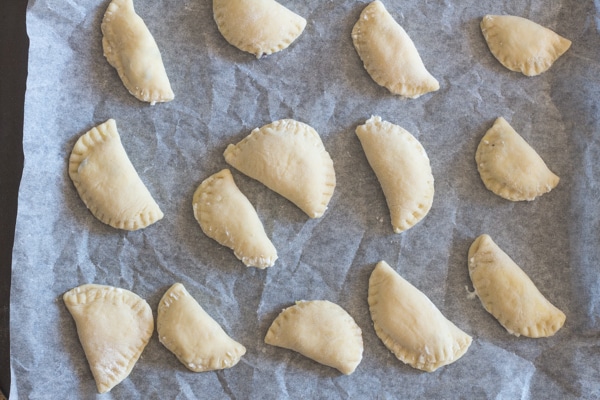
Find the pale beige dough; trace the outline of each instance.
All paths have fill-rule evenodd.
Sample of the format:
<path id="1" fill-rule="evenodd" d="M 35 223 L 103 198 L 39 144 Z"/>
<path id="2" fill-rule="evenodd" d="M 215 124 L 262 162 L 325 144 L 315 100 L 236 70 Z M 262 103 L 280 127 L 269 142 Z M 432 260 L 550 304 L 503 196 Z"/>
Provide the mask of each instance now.
<path id="1" fill-rule="evenodd" d="M 220 32 L 229 43 L 241 50 L 254 54 L 257 58 L 277 52 L 286 48 L 300 36 L 306 25 L 306 20 L 274 0 L 213 0 L 213 12 L 216 23 Z"/>
<path id="2" fill-rule="evenodd" d="M 414 368 L 429 372 L 433 371 L 442 366 L 455 362 L 466 353 L 472 341 L 471 337 L 460 329 L 445 317 L 426 295 L 400 276 L 384 261 L 380 261 L 373 271 L 369 280 L 368 301 L 370 311 L 376 333 L 386 346 L 398 359 Z"/>
<path id="3" fill-rule="evenodd" d="M 468 255 L 468 269 L 475 291 L 485 309 L 494 316 L 507 331 L 516 336 L 522 335 L 534 338 L 553 336 L 564 324 L 566 317 L 564 313 L 549 302 L 540 292 L 528 276 L 486 233 L 476 239 L 471 246 Z"/>
<path id="4" fill-rule="evenodd" d="M 228 145 L 224 153 L 225 161 L 245 174 L 259 181 L 295 204 L 311 218 L 317 218 L 323 215 L 333 194 L 336 184 L 336 178 L 332 160 L 329 154 L 325 149 L 318 133 L 309 125 L 290 119 L 282 119 L 255 129 L 246 137 L 238 143 Z"/>
<path id="5" fill-rule="evenodd" d="M 72 151 L 69 161 L 69 174 L 82 200 L 95 217 L 114 228 L 129 230 L 136 230 L 144 228 L 161 219 L 164 215 L 139 177 L 135 169 L 131 163 L 123 147 L 117 130 L 116 123 L 113 118 L 93 128 L 78 139 Z"/>
<path id="6" fill-rule="evenodd" d="M 237 364 L 246 351 L 245 347 L 228 336 L 218 323 L 204 311 L 198 303 L 187 291 L 181 283 L 176 283 L 169 288 L 162 298 L 158 305 L 157 326 L 159 341 L 168 349 L 189 369 L 195 372 L 201 372 L 229 368 Z"/>
<path id="7" fill-rule="evenodd" d="M 380 1 L 374 1 L 365 7 L 353 28 L 351 36 L 356 50 L 364 64 L 365 69 L 376 83 L 387 88 L 391 93 L 410 98 L 416 98 L 426 93 L 439 90 L 439 83 L 426 69 L 418 52 L 413 42 L 406 32 L 392 17 Z"/>
<path id="8" fill-rule="evenodd" d="M 132 0 L 113 0 L 109 5 L 105 13 L 101 26 L 103 34 L 102 42 L 104 54 L 107 60 L 117 71 L 124 85 L 132 95 L 141 101 L 148 102 L 152 104 L 173 100 L 174 94 L 165 70 L 160 52 L 154 39 L 141 17 L 136 14 Z"/>
<path id="9" fill-rule="evenodd" d="M 149 341 L 154 329 L 154 321 L 151 309 L 147 302 L 134 293 L 124 289 L 108 286 L 92 284 L 85 284 L 66 292 L 63 296 L 64 303 L 75 321 L 80 342 L 83 348 L 92 373 L 96 382 L 99 394 L 107 392 L 122 381 L 127 378 Z"/>
<path id="10" fill-rule="evenodd" d="M 247 198 L 238 188 L 234 181 L 231 173 L 228 169 L 224 169 L 203 181 L 196 190 L 193 197 L 193 207 L 194 215 L 204 233 L 219 243 L 232 249 L 237 258 L 241 260 L 245 265 L 261 268 L 269 267 L 274 264 L 277 258 L 277 251 L 267 236 L 255 209 Z"/>
<path id="11" fill-rule="evenodd" d="M 364 124 L 357 127 L 356 132 L 367 158 L 381 185 L 390 211 L 393 230 L 397 233 L 402 232 L 412 227 L 426 216 L 432 205 L 434 193 L 434 180 L 429 160 L 424 148 L 414 136 L 399 126 L 383 120 L 378 116 L 373 116 Z"/>
<path id="12" fill-rule="evenodd" d="M 570 48 L 571 41 L 532 21 L 522 17 L 507 15 L 486 15 L 481 22 L 481 30 L 491 52 L 500 63 L 510 70 L 522 73 L 527 76 L 536 76 L 548 70 L 556 60 Z"/>
<path id="13" fill-rule="evenodd" d="M 353 373 L 362 360 L 363 348 L 362 332 L 351 316 L 337 304 L 324 300 L 316 300 L 312 301 L 299 301 L 294 305 L 283 310 L 273 322 L 268 331 L 265 338 L 265 343 L 284 348 L 293 350 L 319 363 L 335 368 L 347 375 Z"/>
<path id="14" fill-rule="evenodd" d="M 530 201 L 541 195 L 550 191 L 558 185 L 560 179 L 550 170 L 542 159 L 537 153 L 508 123 L 504 118 L 499 117 L 481 140 L 476 152 L 477 167 L 483 182 L 490 191 L 506 199 L 513 201 Z"/>

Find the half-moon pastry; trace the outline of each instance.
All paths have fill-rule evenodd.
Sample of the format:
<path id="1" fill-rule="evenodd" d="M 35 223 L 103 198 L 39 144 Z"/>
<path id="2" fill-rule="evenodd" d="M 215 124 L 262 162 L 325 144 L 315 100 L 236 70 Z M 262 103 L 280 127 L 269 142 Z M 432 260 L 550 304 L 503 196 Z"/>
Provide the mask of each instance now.
<path id="1" fill-rule="evenodd" d="M 487 234 L 483 234 L 474 241 L 469 250 L 468 259 L 469 272 L 475 291 L 485 309 L 494 316 L 507 331 L 516 336 L 522 335 L 534 338 L 553 336 L 564 324 L 566 317 L 564 313 L 549 302 L 540 292 L 528 276 Z"/>
<path id="2" fill-rule="evenodd" d="M 448 320 L 430 300 L 427 296 L 400 276 L 384 261 L 379 261 L 372 273 L 369 281 L 368 298 L 369 307 L 376 333 L 386 346 L 398 359 L 414 368 L 429 372 L 433 371 L 440 367 L 454 362 L 464 355 L 472 342 L 472 338 Z"/>
<path id="3" fill-rule="evenodd" d="M 106 224 L 119 229 L 136 230 L 146 227 L 161 219 L 164 215 L 139 177 L 135 169 L 131 163 L 123 147 L 117 130 L 116 123 L 112 118 L 107 121 L 93 128 L 78 139 L 72 151 L 69 161 L 69 174 L 82 200 L 95 217 Z"/>
<path id="4" fill-rule="evenodd" d="M 309 125 L 290 119 L 282 119 L 255 129 L 246 137 L 235 145 L 231 144 L 226 148 L 224 155 L 226 162 L 248 176 L 257 180 L 297 205 L 301 209 L 311 218 L 317 218 L 323 215 L 333 194 L 336 184 L 335 173 L 332 160 L 329 154 L 325 149 L 318 133 Z"/>
<path id="5" fill-rule="evenodd" d="M 559 177 L 549 170 L 545 163 L 537 153 L 508 123 L 504 118 L 499 117 L 481 140 L 476 152 L 477 167 L 483 182 L 490 191 L 506 199 L 513 201 L 530 201 L 541 195 L 550 191 L 559 184 Z"/>
<path id="6" fill-rule="evenodd" d="M 357 127 L 356 132 L 370 165 L 374 171 L 382 187 L 390 211 L 393 230 L 397 233 L 402 232 L 412 227 L 426 216 L 432 205 L 434 193 L 434 180 L 428 156 L 419 141 L 407 131 L 399 126 L 383 120 L 378 116 L 372 116 L 366 123 Z"/>
<path id="7" fill-rule="evenodd" d="M 500 63 L 510 70 L 522 73 L 527 76 L 533 76 L 538 75 L 548 70 L 557 59 L 568 50 L 571 45 L 571 41 L 532 21 L 522 17 L 507 15 L 486 15 L 481 22 L 481 30 L 491 52 Z"/>
<path id="8" fill-rule="evenodd" d="M 175 354 L 178 359 L 189 369 L 195 372 L 201 372 L 229 368 L 237 364 L 242 356 L 246 353 L 246 348 L 242 345 L 229 337 L 217 322 L 209 316 L 187 291 L 181 283 L 176 283 L 164 294 L 158 306 L 157 329 L 159 340 L 165 347 Z"/>
<path id="9" fill-rule="evenodd" d="M 120 382 L 127 378 L 150 339 L 154 328 L 154 321 L 151 309 L 147 302 L 134 293 L 124 289 L 101 285 L 87 284 L 75 288 L 67 292 L 63 296 L 64 303 L 75 321 L 79 338 L 95 380 L 99 394 L 109 391 Z"/>
<path id="10" fill-rule="evenodd" d="M 418 52 L 413 42 L 406 32 L 393 18 L 386 9 L 381 1 L 376 0 L 365 7 L 352 30 L 352 37 L 355 48 L 369 74 L 376 83 L 387 88 L 391 93 L 410 98 L 416 98 L 426 93 L 439 90 L 439 83 L 426 69 Z"/>
<path id="11" fill-rule="evenodd" d="M 219 243 L 232 249 L 237 258 L 241 260 L 245 265 L 261 268 L 272 266 L 277 258 L 277 251 L 267 236 L 255 209 L 247 198 L 237 187 L 229 170 L 224 169 L 203 181 L 196 190 L 193 197 L 193 207 L 194 215 L 204 233 Z"/>
<path id="12" fill-rule="evenodd" d="M 154 39 L 141 17 L 135 12 L 132 0 L 112 0 L 105 12 L 101 26 L 103 34 L 102 42 L 104 54 L 107 60 L 117 71 L 124 85 L 132 95 L 142 101 L 152 103 L 170 101 L 175 97 L 165 70 L 160 52 Z"/>
<path id="13" fill-rule="evenodd" d="M 299 301 L 294 305 L 283 310 L 273 322 L 268 331 L 264 343 L 293 350 L 317 362 L 337 369 L 347 375 L 352 374 L 362 359 L 363 349 L 362 332 L 351 316 L 342 308 L 336 304 L 325 300 L 315 300 L 313 301 Z"/>
<path id="14" fill-rule="evenodd" d="M 254 54 L 257 58 L 277 52 L 286 48 L 300 36 L 306 25 L 306 20 L 274 0 L 213 0 L 213 12 L 216 23 L 220 32 L 229 43 L 241 50 Z"/>

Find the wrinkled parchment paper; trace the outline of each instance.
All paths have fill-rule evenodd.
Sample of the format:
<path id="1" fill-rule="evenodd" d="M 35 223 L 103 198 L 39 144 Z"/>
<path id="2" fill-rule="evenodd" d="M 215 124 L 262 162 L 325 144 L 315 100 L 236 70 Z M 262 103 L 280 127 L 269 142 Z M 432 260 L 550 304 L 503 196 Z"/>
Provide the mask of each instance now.
<path id="1" fill-rule="evenodd" d="M 259 59 L 228 44 L 216 29 L 210 0 L 135 0 L 135 6 L 157 42 L 176 97 L 173 102 L 151 106 L 133 98 L 102 55 L 100 23 L 108 0 L 30 0 L 27 18 L 30 47 L 24 130 L 25 168 L 20 192 L 11 295 L 11 359 L 13 382 L 11 399 L 92 398 L 98 394 L 72 320 L 61 298 L 65 291 L 88 282 L 130 289 L 148 301 L 155 314 L 159 299 L 170 285 L 179 281 L 231 337 L 247 346 L 247 353 L 235 368 L 207 373 L 191 373 L 158 340 L 155 333 L 129 377 L 102 398 L 190 399 L 195 398 L 277 399 L 290 398 L 496 398 L 594 398 L 600 396 L 600 356 L 599 193 L 600 49 L 598 1 L 578 0 L 532 1 L 444 0 L 383 2 L 412 38 L 428 70 L 440 81 L 440 90 L 415 100 L 402 100 L 376 84 L 365 71 L 350 38 L 351 30 L 366 1 L 282 0 L 282 4 L 308 19 L 306 30 L 287 50 Z M 245 267 L 232 253 L 203 234 L 192 214 L 192 193 L 203 179 L 228 166 L 221 155 L 228 144 L 238 142 L 255 128 L 282 118 L 295 118 L 317 129 L 334 162 L 338 186 L 323 218 L 311 220 L 293 204 L 233 169 L 236 184 L 254 205 L 280 256 L 275 266 L 264 271 Z M 377 261 L 384 260 L 431 299 L 449 319 L 473 337 L 473 344 L 462 359 L 433 373 L 419 372 L 397 360 L 375 335 L 367 305 L 368 278 Z M 118 231 L 96 220 L 82 203 L 67 173 L 68 157 L 78 136 L 110 118 L 115 118 L 127 155 L 165 214 L 165 219 L 139 232 Z M 471 289 L 466 260 L 469 245 L 481 233 L 488 233 L 529 275 L 544 295 L 567 314 L 566 325 L 553 337 L 539 340 L 510 336 L 466 289 Z M 424 220 L 404 234 L 393 234 L 384 197 L 353 130 L 374 114 L 408 129 L 423 144 L 430 158 L 435 179 L 433 208 Z M 265 333 L 280 310 L 299 300 L 328 299 L 348 310 L 363 331 L 364 358 L 354 374 L 347 376 L 290 351 L 263 344 Z M 473 157 L 479 141 L 498 116 L 503 116 L 537 151 L 561 180 L 557 188 L 533 202 L 511 203 L 492 194 L 481 183 Z M 574 41 L 571 48 L 546 74 L 531 78 L 506 70 L 490 53 L 478 26 L 484 14 L 512 14 L 529 18 Z"/>

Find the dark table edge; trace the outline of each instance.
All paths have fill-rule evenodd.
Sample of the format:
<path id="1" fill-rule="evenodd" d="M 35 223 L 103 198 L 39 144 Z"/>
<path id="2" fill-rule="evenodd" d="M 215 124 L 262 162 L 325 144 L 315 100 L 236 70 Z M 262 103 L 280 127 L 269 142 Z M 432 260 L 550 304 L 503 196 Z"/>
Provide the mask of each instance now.
<path id="1" fill-rule="evenodd" d="M 23 167 L 23 129 L 24 103 L 27 73 L 29 42 L 26 32 L 25 16 L 28 0 L 2 0 L 0 4 L 0 389 L 8 398 L 10 391 L 11 380 L 10 363 L 10 294 L 12 262 L 12 251 L 14 240 L 14 231 L 16 219 L 18 191 Z"/>

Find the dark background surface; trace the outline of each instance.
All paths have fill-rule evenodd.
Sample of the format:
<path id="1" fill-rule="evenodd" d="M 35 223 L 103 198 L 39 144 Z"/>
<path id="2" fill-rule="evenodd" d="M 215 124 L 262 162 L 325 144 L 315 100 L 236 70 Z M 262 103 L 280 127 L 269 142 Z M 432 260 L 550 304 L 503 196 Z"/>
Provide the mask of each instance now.
<path id="1" fill-rule="evenodd" d="M 25 27 L 25 12 L 28 0 L 1 0 L 0 5 L 0 389 L 7 396 L 10 388 L 9 336 L 11 261 L 17 205 L 17 194 L 23 166 L 22 139 L 23 135 L 23 111 L 25 88 L 27 73 L 28 40 Z"/>

